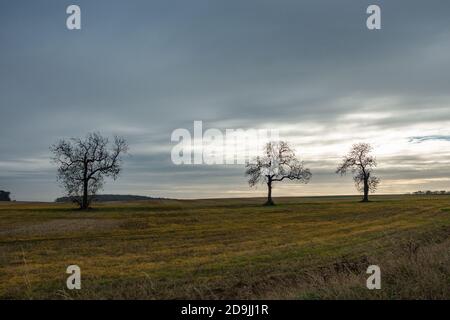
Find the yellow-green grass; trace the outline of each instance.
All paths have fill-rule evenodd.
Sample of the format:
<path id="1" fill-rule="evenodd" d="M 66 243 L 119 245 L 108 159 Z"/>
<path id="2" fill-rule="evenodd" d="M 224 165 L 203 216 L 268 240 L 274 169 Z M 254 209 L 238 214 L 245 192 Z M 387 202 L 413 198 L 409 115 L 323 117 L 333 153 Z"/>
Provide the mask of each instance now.
<path id="1" fill-rule="evenodd" d="M 398 283 L 392 282 L 392 287 L 382 288 L 383 294 L 365 289 L 365 269 L 369 263 L 390 266 L 388 272 L 394 271 L 392 261 L 411 255 L 411 246 L 433 247 L 435 251 L 450 251 L 448 239 L 450 232 L 450 196 L 376 196 L 371 203 L 360 203 L 356 197 L 279 198 L 275 207 L 262 207 L 263 199 L 224 199 L 181 201 L 171 200 L 95 204 L 92 211 L 82 212 L 67 204 L 37 203 L 0 203 L 0 299 L 83 298 L 153 299 L 176 298 L 347 298 L 423 298 L 429 294 L 431 298 L 450 298 L 445 288 L 450 286 L 449 269 L 438 270 L 432 285 L 439 288 L 424 288 L 414 296 L 414 292 L 402 297 Z M 66 288 L 66 267 L 73 264 L 80 266 L 82 273 L 82 290 L 72 292 Z M 339 264 L 345 269 L 353 264 L 357 267 L 340 275 Z M 341 295 L 336 283 L 345 288 L 345 295 Z M 433 261 L 440 265 L 450 261 Z M 404 263 L 418 263 L 412 259 Z M 345 282 L 342 277 L 353 277 Z"/>

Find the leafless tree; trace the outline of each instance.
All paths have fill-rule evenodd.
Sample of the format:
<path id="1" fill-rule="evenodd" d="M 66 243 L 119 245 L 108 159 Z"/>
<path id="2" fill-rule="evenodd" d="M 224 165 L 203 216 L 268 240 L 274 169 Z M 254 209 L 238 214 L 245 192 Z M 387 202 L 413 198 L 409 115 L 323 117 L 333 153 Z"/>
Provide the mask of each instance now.
<path id="1" fill-rule="evenodd" d="M 53 154 L 53 160 L 58 166 L 58 180 L 65 189 L 69 197 L 80 206 L 80 209 L 84 210 L 88 209 L 92 200 L 95 195 L 103 186 L 105 177 L 117 178 L 121 170 L 121 155 L 128 151 L 128 147 L 124 138 L 115 136 L 114 141 L 109 147 L 109 140 L 98 133 L 90 133 L 84 139 L 74 138 L 67 140 L 61 140 L 55 144 L 50 148 Z"/>
<path id="2" fill-rule="evenodd" d="M 373 175 L 373 169 L 377 166 L 376 159 L 371 154 L 372 148 L 370 144 L 364 143 L 359 143 L 353 145 L 349 153 L 344 157 L 342 162 L 338 167 L 336 173 L 341 175 L 341 176 L 346 174 L 349 169 L 354 175 L 353 179 L 356 187 L 359 192 L 363 192 L 363 202 L 369 202 L 369 192 L 375 192 L 380 181 L 380 179 Z"/>
<path id="3" fill-rule="evenodd" d="M 266 205 L 274 205 L 272 198 L 272 190 L 274 182 L 280 182 L 286 179 L 291 180 L 297 180 L 303 183 L 308 183 L 311 177 L 310 169 L 304 168 L 303 162 L 299 161 L 296 156 L 294 151 L 290 147 L 287 142 L 282 141 L 280 142 L 269 142 L 265 147 L 263 156 L 257 157 L 251 162 L 246 165 L 246 174 L 249 178 L 248 183 L 252 187 L 259 183 L 263 183 L 267 184 L 268 190 L 268 195 Z"/>

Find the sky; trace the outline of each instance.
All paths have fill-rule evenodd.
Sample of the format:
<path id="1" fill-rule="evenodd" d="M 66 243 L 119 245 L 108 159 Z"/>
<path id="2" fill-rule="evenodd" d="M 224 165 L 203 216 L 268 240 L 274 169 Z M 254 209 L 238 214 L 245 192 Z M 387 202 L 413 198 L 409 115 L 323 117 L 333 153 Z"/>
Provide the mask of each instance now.
<path id="1" fill-rule="evenodd" d="M 95 130 L 106 136 L 119 135 L 126 137 L 130 147 L 120 178 L 106 183 L 103 193 L 132 194 L 172 198 L 249 197 L 265 195 L 264 187 L 248 188 L 244 165 L 176 165 L 171 161 L 172 133 L 177 127 L 193 131 L 193 121 L 202 121 L 205 129 L 277 129 L 284 140 L 288 140 L 313 174 L 310 184 L 283 183 L 275 185 L 274 196 L 295 196 L 357 194 L 351 176 L 341 177 L 335 174 L 336 166 L 354 142 L 366 142 L 373 145 L 378 164 L 376 171 L 382 182 L 377 193 L 402 193 L 420 190 L 450 190 L 450 2 L 442 0 L 355 1 L 351 0 L 164 0 L 152 1 L 98 0 L 94 1 L 28 0 L 3 0 L 0 6 L 0 189 L 8 190 L 16 200 L 51 201 L 65 193 L 56 182 L 56 167 L 50 160 L 49 146 L 61 138 L 82 137 Z M 66 29 L 66 8 L 71 4 L 80 5 L 82 30 Z M 381 6 L 381 30 L 368 30 L 366 9 L 371 3 Z"/>

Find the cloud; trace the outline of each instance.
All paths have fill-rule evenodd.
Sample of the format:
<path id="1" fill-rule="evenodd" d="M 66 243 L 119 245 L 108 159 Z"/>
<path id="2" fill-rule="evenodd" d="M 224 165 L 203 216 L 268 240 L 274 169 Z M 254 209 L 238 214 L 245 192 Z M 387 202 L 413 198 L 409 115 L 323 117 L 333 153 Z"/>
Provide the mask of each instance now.
<path id="1" fill-rule="evenodd" d="M 433 135 L 429 136 L 420 136 L 412 137 L 408 140 L 411 142 L 415 143 L 419 143 L 429 141 L 450 141 L 450 135 Z"/>
<path id="2" fill-rule="evenodd" d="M 79 33 L 65 30 L 65 7 L 58 1 L 34 2 L 19 0 L 1 2 L 0 7 L 2 49 L 0 53 L 0 109 L 0 188 L 12 190 L 18 199 L 52 200 L 61 193 L 55 182 L 55 168 L 45 165 L 50 156 L 47 148 L 59 138 L 83 136 L 88 132 L 100 131 L 105 135 L 122 134 L 129 140 L 131 157 L 127 158 L 122 176 L 116 183 L 106 185 L 105 191 L 181 197 L 226 196 L 240 190 L 246 195 L 250 193 L 241 167 L 177 167 L 170 162 L 171 132 L 178 128 L 192 129 L 193 120 L 202 120 L 206 126 L 221 129 L 275 128 L 293 144 L 315 174 L 312 183 L 301 189 L 301 194 L 333 193 L 340 184 L 339 192 L 354 193 L 352 179 L 336 180 L 334 173 L 335 164 L 352 143 L 362 140 L 374 144 L 380 165 L 380 171 L 386 178 L 415 179 L 419 168 L 435 177 L 444 177 L 447 171 L 445 140 L 427 137 L 448 137 L 450 94 L 449 18 L 450 1 L 377 1 L 382 9 L 382 31 L 370 32 L 365 28 L 366 8 L 372 1 L 286 0 L 210 1 L 206 0 L 134 1 L 117 0 L 77 1 L 82 9 L 83 28 Z M 390 188 L 381 186 L 390 192 L 403 192 L 406 187 Z M 425 153 L 433 156 L 434 163 L 421 158 Z M 293 194 L 286 188 L 280 188 L 280 193 Z"/>

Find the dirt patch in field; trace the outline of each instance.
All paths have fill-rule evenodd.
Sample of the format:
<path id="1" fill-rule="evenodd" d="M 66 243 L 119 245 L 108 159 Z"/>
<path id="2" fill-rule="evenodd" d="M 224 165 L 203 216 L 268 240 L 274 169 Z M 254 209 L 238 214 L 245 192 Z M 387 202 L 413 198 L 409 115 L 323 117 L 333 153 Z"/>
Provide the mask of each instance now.
<path id="1" fill-rule="evenodd" d="M 111 219 L 107 220 L 103 219 L 56 219 L 40 223 L 32 224 L 11 229 L 12 230 L 6 230 L 0 231 L 0 236 L 10 236 L 25 235 L 42 236 L 52 234 L 62 234 L 81 231 L 82 232 L 87 232 L 94 231 L 96 232 L 114 229 L 120 225 L 120 221 Z"/>

